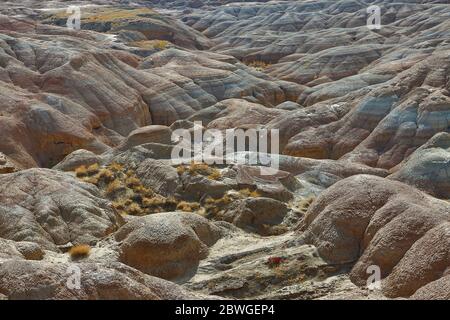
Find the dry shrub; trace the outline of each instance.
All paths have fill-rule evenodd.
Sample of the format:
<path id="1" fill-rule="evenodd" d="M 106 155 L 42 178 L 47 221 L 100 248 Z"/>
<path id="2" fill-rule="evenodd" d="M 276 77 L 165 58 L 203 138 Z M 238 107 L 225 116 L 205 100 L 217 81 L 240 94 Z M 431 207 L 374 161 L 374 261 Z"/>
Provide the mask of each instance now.
<path id="1" fill-rule="evenodd" d="M 132 177 L 128 177 L 125 181 L 126 186 L 132 189 L 134 189 L 138 187 L 142 187 L 141 182 L 137 177 L 131 176 Z"/>
<path id="2" fill-rule="evenodd" d="M 112 197 L 119 191 L 124 189 L 124 187 L 119 180 L 114 180 L 107 186 L 106 191 L 105 191 L 107 196 Z"/>
<path id="3" fill-rule="evenodd" d="M 122 211 L 126 209 L 126 207 L 131 203 L 127 203 L 129 199 L 119 199 L 117 200 L 112 202 L 113 207 L 119 211 Z"/>
<path id="4" fill-rule="evenodd" d="M 151 197 L 147 197 L 143 198 L 142 202 L 142 206 L 146 212 L 151 213 L 168 212 L 175 211 L 177 207 L 177 202 L 174 198 L 168 197 L 170 198 L 166 198 L 160 195 L 155 194 L 155 195 Z"/>
<path id="5" fill-rule="evenodd" d="M 126 213 L 127 213 L 134 216 L 142 216 L 144 213 L 144 211 L 139 204 L 135 203 L 133 203 L 126 209 Z"/>
<path id="6" fill-rule="evenodd" d="M 247 66 L 251 67 L 259 71 L 262 71 L 267 68 L 271 66 L 272 65 L 263 61 L 255 60 L 256 61 L 246 62 Z"/>
<path id="7" fill-rule="evenodd" d="M 86 177 L 87 175 L 87 169 L 85 165 L 83 165 L 75 169 L 75 173 L 78 178 Z"/>
<path id="8" fill-rule="evenodd" d="M 178 175 L 181 175 L 185 173 L 186 171 L 186 167 L 183 165 L 181 165 L 177 167 L 177 171 Z"/>
<path id="9" fill-rule="evenodd" d="M 176 209 L 180 211 L 189 212 L 194 212 L 200 209 L 200 204 L 196 202 L 190 202 L 183 201 L 179 202 Z"/>
<path id="10" fill-rule="evenodd" d="M 234 200 L 227 194 L 226 193 L 223 197 L 216 199 L 209 197 L 205 200 L 205 205 L 208 206 L 223 207 L 231 203 Z"/>
<path id="11" fill-rule="evenodd" d="M 73 260 L 84 258 L 85 258 L 90 255 L 91 248 L 89 245 L 81 244 L 83 245 L 78 245 L 74 246 L 69 250 L 69 254 Z"/>
<path id="12" fill-rule="evenodd" d="M 126 9 L 120 8 L 111 8 L 92 9 L 92 13 L 88 11 L 85 15 L 86 17 L 82 19 L 88 22 L 111 22 L 115 23 L 116 22 L 121 23 L 119 22 L 124 21 L 127 19 L 134 19 L 137 17 L 144 15 L 151 15 L 156 12 L 149 8 Z M 61 13 L 66 16 L 65 12 Z"/>
<path id="13" fill-rule="evenodd" d="M 99 168 L 100 168 L 98 163 L 97 163 L 90 165 L 87 169 L 87 175 L 91 176 L 95 175 L 99 172 Z"/>
<path id="14" fill-rule="evenodd" d="M 157 40 L 153 43 L 153 47 L 156 49 L 161 51 L 165 49 L 169 46 L 169 42 L 165 40 Z"/>
<path id="15" fill-rule="evenodd" d="M 152 190 L 142 185 L 138 185 L 133 188 L 134 192 L 135 192 L 143 196 L 144 197 L 153 197 L 155 196 L 155 192 Z"/>
<path id="16" fill-rule="evenodd" d="M 315 200 L 315 196 L 310 196 L 301 200 L 296 204 L 296 208 L 302 212 L 305 213 L 309 208 L 314 201 Z"/>
<path id="17" fill-rule="evenodd" d="M 126 215 L 134 215 L 138 216 L 161 212 L 168 212 L 178 210 L 190 212 L 194 212 L 202 208 L 199 203 L 195 203 L 181 202 L 173 197 L 165 197 L 156 193 L 150 188 L 144 186 L 133 170 L 126 170 L 122 164 L 114 162 L 107 166 L 102 168 L 97 165 L 87 168 L 84 166 L 79 168 L 80 179 L 86 182 L 96 185 L 110 201 L 119 214 Z M 210 175 L 212 174 L 212 178 L 217 178 L 220 173 L 208 167 L 208 165 L 200 164 L 202 165 L 193 165 L 191 169 L 195 171 Z M 86 172 L 90 171 L 91 176 Z"/>
<path id="18" fill-rule="evenodd" d="M 233 199 L 230 195 L 226 194 L 223 197 L 215 199 L 211 197 L 209 197 L 205 200 L 204 205 L 204 211 L 205 209 L 204 215 L 208 218 L 214 218 L 221 219 L 221 215 L 223 214 L 224 210 L 228 205 L 232 203 Z"/>
<path id="19" fill-rule="evenodd" d="M 148 207 L 163 206 L 166 204 L 167 199 L 159 195 L 155 196 L 150 198 L 148 197 L 143 198 L 142 203 L 144 207 Z"/>
<path id="20" fill-rule="evenodd" d="M 191 175 L 198 175 L 196 174 L 204 175 L 208 175 L 212 172 L 210 172 L 210 168 L 208 164 L 204 163 L 191 162 L 191 163 L 188 170 Z"/>
<path id="21" fill-rule="evenodd" d="M 219 180 L 222 176 L 219 170 L 218 170 L 214 168 L 212 168 L 213 171 L 212 172 L 207 178 L 211 180 Z"/>
<path id="22" fill-rule="evenodd" d="M 124 170 L 124 166 L 123 165 L 116 162 L 114 162 L 112 163 L 107 167 L 112 171 L 115 172 L 122 172 Z"/>
<path id="23" fill-rule="evenodd" d="M 99 181 L 106 183 L 106 184 L 111 182 L 115 180 L 115 176 L 113 172 L 107 168 L 104 168 L 100 170 L 98 175 Z"/>
<path id="24" fill-rule="evenodd" d="M 248 188 L 244 189 L 239 190 L 239 194 L 244 197 L 249 197 L 254 198 L 259 197 L 262 195 L 256 190 L 251 190 Z"/>
<path id="25" fill-rule="evenodd" d="M 180 176 L 187 172 L 192 176 L 201 175 L 206 177 L 211 180 L 219 180 L 222 176 L 219 170 L 215 168 L 210 167 L 209 165 L 205 163 L 197 162 L 192 161 L 189 166 L 182 165 L 177 167 L 177 172 Z"/>
<path id="26" fill-rule="evenodd" d="M 87 183 L 93 184 L 97 186 L 98 186 L 99 181 L 97 176 L 92 176 L 90 177 L 84 177 L 82 180 Z"/>
<path id="27" fill-rule="evenodd" d="M 167 49 L 171 43 L 169 41 L 163 40 L 141 40 L 139 41 L 133 41 L 129 43 L 130 46 L 137 47 L 143 49 L 152 50 L 152 49 L 160 51 Z"/>

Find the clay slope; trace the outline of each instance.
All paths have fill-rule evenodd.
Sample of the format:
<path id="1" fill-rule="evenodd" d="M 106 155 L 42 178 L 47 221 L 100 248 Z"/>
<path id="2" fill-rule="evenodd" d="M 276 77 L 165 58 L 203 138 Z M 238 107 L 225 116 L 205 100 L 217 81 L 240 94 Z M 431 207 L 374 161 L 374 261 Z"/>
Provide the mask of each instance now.
<path id="1" fill-rule="evenodd" d="M 239 3 L 209 11 L 199 11 L 183 17 L 183 21 L 219 43 L 213 50 L 233 55 L 249 64 L 258 62 L 264 72 L 279 79 L 298 83 L 304 86 L 297 103 L 307 108 L 287 112 L 269 124 L 269 128 L 281 128 L 283 154 L 323 159 L 344 159 L 386 169 L 393 168 L 438 132 L 448 132 L 447 118 L 449 89 L 448 76 L 449 57 L 448 6 L 445 1 L 385 2 L 381 5 L 383 26 L 381 30 L 369 32 L 366 26 L 366 9 L 371 3 L 363 1 L 354 2 L 344 1 L 289 2 L 251 4 Z"/>
<path id="2" fill-rule="evenodd" d="M 348 178 L 339 182 L 326 190 L 312 206 L 307 213 L 303 227 L 305 241 L 315 245 L 323 258 L 330 262 L 340 264 L 354 263 L 350 276 L 354 283 L 365 286 L 370 274 L 369 266 L 378 266 L 381 272 L 383 293 L 390 297 L 407 297 L 412 295 L 420 288 L 447 275 L 449 262 L 448 242 L 449 234 L 450 207 L 448 202 L 438 200 L 410 186 L 367 175 L 361 175 Z"/>
<path id="3" fill-rule="evenodd" d="M 6 138 L 1 143 L 1 151 L 20 167 L 52 166 L 76 149 L 83 148 L 100 153 L 119 143 L 133 130 L 149 124 L 171 124 L 176 120 L 188 117 L 196 111 L 228 98 L 248 96 L 266 105 L 272 105 L 284 101 L 288 94 L 298 98 L 300 90 L 292 90 L 293 85 L 284 85 L 247 67 L 231 57 L 207 53 L 193 53 L 175 48 L 165 50 L 145 59 L 128 52 L 129 47 L 122 44 L 122 50 L 113 49 L 116 45 L 109 36 L 91 32 L 78 32 L 56 27 L 50 27 L 2 16 L 0 26 L 2 34 L 2 75 L 1 131 Z M 210 86 L 210 82 L 217 83 L 216 87 Z"/>

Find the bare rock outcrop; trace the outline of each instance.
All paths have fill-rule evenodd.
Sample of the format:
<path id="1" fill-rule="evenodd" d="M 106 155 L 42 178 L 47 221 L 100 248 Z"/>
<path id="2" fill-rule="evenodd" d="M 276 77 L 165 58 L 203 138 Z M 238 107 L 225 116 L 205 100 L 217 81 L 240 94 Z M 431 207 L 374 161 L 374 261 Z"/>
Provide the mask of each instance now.
<path id="1" fill-rule="evenodd" d="M 78 168 L 82 166 L 88 166 L 101 162 L 101 157 L 90 151 L 82 149 L 80 149 L 71 153 L 67 156 L 59 163 L 53 167 L 54 170 L 67 171 L 73 171 Z"/>
<path id="2" fill-rule="evenodd" d="M 4 154 L 0 152 L 0 174 L 11 173 L 15 172 L 18 168 L 11 162 L 9 158 L 4 155 Z"/>
<path id="3" fill-rule="evenodd" d="M 288 213 L 288 208 L 284 203 L 270 198 L 258 197 L 256 198 L 249 198 L 237 201 L 231 204 L 223 214 L 222 219 L 250 232 L 255 232 L 263 235 L 267 235 L 271 232 L 270 228 L 281 224 Z"/>
<path id="4" fill-rule="evenodd" d="M 76 149 L 84 149 L 99 154 L 119 145 L 134 130 L 151 125 L 170 125 L 177 120 L 187 118 L 200 110 L 211 106 L 224 99 L 248 97 L 266 106 L 274 106 L 288 99 L 296 99 L 302 90 L 294 85 L 288 85 L 248 67 L 230 56 L 204 51 L 191 52 L 180 48 L 169 48 L 159 51 L 144 59 L 132 53 L 134 48 L 124 43 L 116 43 L 112 36 L 90 31 L 78 31 L 0 16 L 1 68 L 0 81 L 0 128 L 2 136 L 7 137 L 0 142 L 0 150 L 20 168 L 41 167 L 52 167 Z"/>
<path id="5" fill-rule="evenodd" d="M 317 246 L 319 253 L 329 262 L 341 264 L 355 264 L 350 274 L 352 281 L 362 286 L 366 284 L 368 267 L 374 265 L 380 268 L 383 281 L 383 292 L 390 297 L 409 296 L 422 286 L 441 277 L 448 266 L 448 232 L 444 234 L 450 219 L 450 207 L 448 203 L 434 198 L 410 186 L 374 176 L 362 175 L 344 179 L 323 192 L 307 213 L 304 226 L 306 241 Z M 440 238 L 441 245 L 432 242 Z M 417 264 L 418 260 L 423 266 L 422 270 Z"/>
<path id="6" fill-rule="evenodd" d="M 418 62 L 381 86 L 376 87 L 368 93 L 365 88 L 345 96 L 345 109 L 340 108 L 343 113 L 338 118 L 324 125 L 315 125 L 305 128 L 300 132 L 290 138 L 283 151 L 285 154 L 303 157 L 341 159 L 365 164 L 370 166 L 388 169 L 395 167 L 438 133 L 448 131 L 448 122 L 440 120 L 446 118 L 448 102 L 448 80 L 445 75 L 449 64 L 448 51 L 444 50 L 430 56 Z M 328 100 L 332 104 L 330 108 L 340 104 L 343 98 Z"/>
<path id="7" fill-rule="evenodd" d="M 207 126 L 210 129 L 217 129 L 222 130 L 237 127 L 249 128 L 267 124 L 270 121 L 276 117 L 281 115 L 284 111 L 273 108 L 268 108 L 256 103 L 252 103 L 241 99 L 228 99 L 230 100 L 225 100 L 214 106 L 216 108 L 222 111 L 216 115 L 216 119 L 208 123 Z"/>
<path id="8" fill-rule="evenodd" d="M 155 192 L 164 196 L 170 196 L 174 195 L 179 184 L 179 177 L 176 169 L 172 166 L 161 160 L 147 159 L 138 165 L 136 173 L 140 178 L 144 186 L 148 187 L 155 191 Z"/>
<path id="9" fill-rule="evenodd" d="M 43 248 L 54 251 L 58 251 L 58 247 L 70 244 L 89 244 L 98 240 L 117 230 L 122 220 L 113 209 L 107 200 L 103 199 L 95 186 L 81 182 L 69 174 L 45 169 L 31 169 L 0 176 L 0 237 L 16 241 L 28 241 L 37 243 Z"/>
<path id="10" fill-rule="evenodd" d="M 11 240 L 8 240 L 0 238 L 0 261 L 6 260 L 9 259 L 24 259 L 24 257 L 20 251 L 18 249 L 15 242 Z"/>
<path id="11" fill-rule="evenodd" d="M 142 127 L 131 132 L 128 136 L 117 148 L 117 149 L 122 151 L 127 150 L 135 146 L 150 143 L 171 144 L 172 130 L 168 127 L 160 125 L 154 125 Z"/>
<path id="12" fill-rule="evenodd" d="M 439 279 L 447 274 L 450 263 L 450 222 L 445 222 L 430 230 L 421 238 L 415 242 L 413 246 L 409 249 L 401 260 L 394 268 L 387 278 L 383 281 L 383 290 L 386 295 L 391 296 L 410 296 L 421 287 Z"/>
<path id="13" fill-rule="evenodd" d="M 170 280 L 180 279 L 191 276 L 197 267 L 200 260 L 206 257 L 208 251 L 208 247 L 217 241 L 220 236 L 220 229 L 204 218 L 196 214 L 175 212 L 145 216 L 134 220 L 124 225 L 115 235 L 115 239 L 120 242 L 120 261 L 145 273 Z"/>
<path id="14" fill-rule="evenodd" d="M 450 198 L 450 133 L 439 133 L 418 149 L 403 162 L 393 169 L 394 173 L 389 177 L 406 183 L 428 192 L 433 195 L 440 198 L 446 199 Z"/>
<path id="15" fill-rule="evenodd" d="M 108 32 L 114 34 L 119 34 L 126 40 L 138 40 L 136 44 L 137 46 L 141 40 L 141 45 L 145 45 L 146 41 L 156 40 L 167 41 L 185 48 L 192 49 L 206 49 L 212 46 L 212 41 L 197 31 L 178 21 L 166 15 L 161 14 L 156 11 L 146 7 L 136 8 L 126 8 L 103 6 L 84 7 L 81 22 L 82 29 L 100 32 Z M 56 14 L 52 13 L 43 14 L 43 23 L 65 26 L 69 15 L 61 12 Z"/>
<path id="16" fill-rule="evenodd" d="M 411 299 L 420 300 L 450 300 L 450 276 L 447 275 L 424 286 L 415 292 Z"/>
<path id="17" fill-rule="evenodd" d="M 0 263 L 0 294 L 4 295 L 11 300 L 23 299 L 40 300 L 116 300 L 121 299 L 132 300 L 195 299 L 196 295 L 190 293 L 178 286 L 167 281 L 146 275 L 136 270 L 119 263 L 102 264 L 98 263 L 57 263 L 19 260 L 15 259 Z M 79 289 L 76 278 L 79 274 Z"/>
<path id="18" fill-rule="evenodd" d="M 449 299 L 450 240 L 450 78 L 450 25 L 448 0 L 337 1 L 251 0 L 71 0 L 7 0 L 0 3 L 0 237 L 0 299 L 182 299 L 203 297 L 154 276 L 174 281 L 198 292 L 232 298 L 282 299 L 370 299 L 374 298 Z M 191 134 L 196 129 L 235 132 L 239 130 L 279 130 L 279 150 L 242 151 L 238 147 L 213 156 L 227 163 L 172 162 L 176 139 L 172 140 L 173 131 L 186 128 Z M 380 5 L 382 29 L 367 28 L 368 6 Z M 81 8 L 81 31 L 66 27 L 71 4 Z M 381 289 L 372 290 L 366 285 L 374 266 L 380 269 Z M 69 270 L 81 271 L 81 289 L 68 288 Z M 89 244 L 80 248 L 82 257 L 75 257 L 77 244 Z M 205 149 L 217 142 L 206 139 Z"/>

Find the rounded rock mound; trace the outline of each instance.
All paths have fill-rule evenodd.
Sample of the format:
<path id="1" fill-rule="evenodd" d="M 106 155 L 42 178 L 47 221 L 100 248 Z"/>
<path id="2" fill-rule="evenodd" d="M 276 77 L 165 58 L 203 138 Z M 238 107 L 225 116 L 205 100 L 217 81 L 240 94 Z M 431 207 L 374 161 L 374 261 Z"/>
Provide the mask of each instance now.
<path id="1" fill-rule="evenodd" d="M 324 191 L 308 211 L 302 228 L 304 232 L 302 236 L 305 241 L 316 246 L 321 256 L 329 262 L 339 264 L 354 264 L 350 276 L 353 282 L 362 286 L 366 285 L 369 275 L 367 271 L 370 266 L 378 266 L 381 272 L 383 293 L 390 297 L 408 297 L 421 287 L 444 276 L 445 271 L 449 264 L 449 240 L 450 204 L 432 197 L 421 191 L 402 183 L 374 176 L 358 175 L 340 181 Z"/>
<path id="2" fill-rule="evenodd" d="M 100 264 L 96 263 L 56 263 L 37 261 L 15 260 L 9 260 L 0 264 L 0 294 L 11 300 L 23 299 L 40 300 L 46 299 L 59 300 L 115 300 L 119 299 L 128 300 L 195 299 L 197 295 L 189 293 L 177 285 L 164 280 L 146 275 L 134 269 L 119 263 Z"/>
<path id="3" fill-rule="evenodd" d="M 106 236 L 119 228 L 122 223 L 122 219 L 114 210 L 108 201 L 102 198 L 98 189 L 93 185 L 81 182 L 69 174 L 57 171 L 45 169 L 31 169 L 0 176 L 0 237 L 16 241 L 27 241 L 39 244 L 42 248 L 54 251 L 59 251 L 58 247 L 74 244 L 91 244 Z"/>
<path id="4" fill-rule="evenodd" d="M 196 269 L 200 260 L 206 257 L 208 251 L 208 247 L 215 243 L 220 237 L 220 229 L 206 219 L 196 214 L 176 212 L 170 212 L 146 216 L 134 219 L 119 229 L 115 235 L 115 239 L 120 242 L 119 257 L 120 261 L 147 274 L 170 280 L 179 280 L 190 276 Z"/>

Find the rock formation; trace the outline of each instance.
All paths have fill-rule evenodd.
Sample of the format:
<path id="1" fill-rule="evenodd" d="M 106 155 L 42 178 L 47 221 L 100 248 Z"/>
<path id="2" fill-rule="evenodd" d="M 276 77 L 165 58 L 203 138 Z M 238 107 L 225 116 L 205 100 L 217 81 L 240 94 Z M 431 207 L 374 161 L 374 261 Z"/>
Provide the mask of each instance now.
<path id="1" fill-rule="evenodd" d="M 368 7 L 375 3 L 371 0 L 314 1 L 274 0 L 103 0 L 7 1 L 0 3 L 0 251 L 0 299 L 388 299 L 450 299 L 450 29 L 448 0 L 379 1 L 381 28 L 368 28 Z M 251 150 L 251 134 L 243 140 L 244 150 L 237 144 L 200 158 L 211 148 L 226 142 L 229 133 L 254 133 L 259 150 Z M 192 158 L 173 159 L 176 151 L 188 153 Z M 213 132 L 221 137 L 214 139 L 205 133 Z M 202 142 L 193 134 L 206 134 Z"/>
<path id="2" fill-rule="evenodd" d="M 450 217 L 450 207 L 448 203 L 434 198 L 414 188 L 398 182 L 394 182 L 368 175 L 359 175 L 342 180 L 323 192 L 307 213 L 303 228 L 305 242 L 314 244 L 323 258 L 332 263 L 341 264 L 354 264 L 350 277 L 357 284 L 364 285 L 368 277 L 367 269 L 371 266 L 378 266 L 384 279 L 382 283 L 384 294 L 393 297 L 407 297 L 423 286 L 444 276 L 448 265 L 448 228 Z"/>

